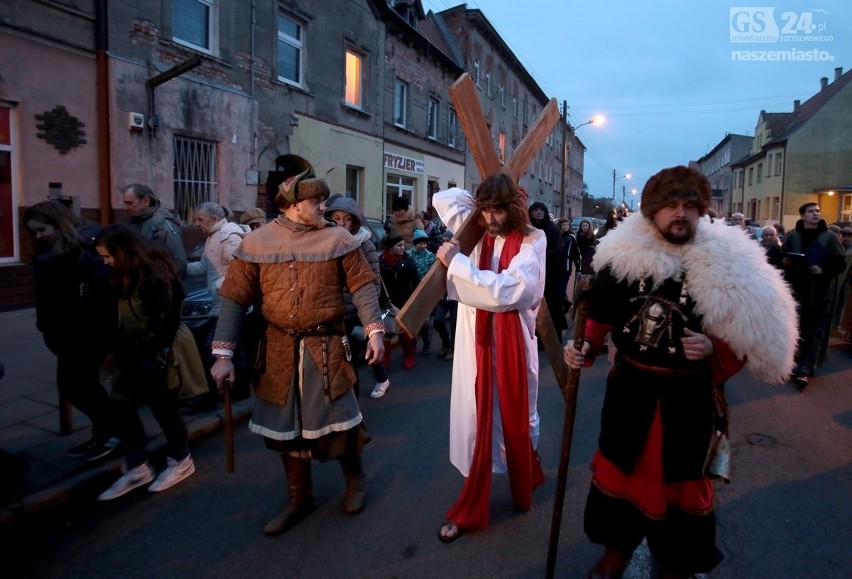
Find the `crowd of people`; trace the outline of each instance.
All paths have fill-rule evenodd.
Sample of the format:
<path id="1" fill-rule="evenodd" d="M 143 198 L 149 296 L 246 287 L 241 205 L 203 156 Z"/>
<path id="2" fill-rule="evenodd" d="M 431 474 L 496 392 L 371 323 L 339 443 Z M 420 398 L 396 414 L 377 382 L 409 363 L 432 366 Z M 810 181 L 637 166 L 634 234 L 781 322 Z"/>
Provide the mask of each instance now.
<path id="1" fill-rule="evenodd" d="M 22 222 L 34 237 L 37 326 L 57 360 L 56 382 L 61 396 L 91 419 L 91 438 L 67 453 L 91 462 L 123 452 L 125 472 L 97 498 L 110 501 L 144 485 L 152 492 L 164 491 L 195 473 L 181 403 L 189 397 L 214 407 L 227 384 L 250 383 L 256 396 L 249 426 L 283 462 L 288 501 L 263 529 L 268 536 L 284 533 L 313 511 L 312 461 L 339 461 L 345 484 L 342 511 L 354 515 L 364 510 L 369 486 L 361 452 L 370 439 L 360 407 L 359 362 L 368 364 L 374 383 L 369 397 L 379 399 L 389 393 L 393 349 L 401 350 L 403 371 L 417 367 L 417 357 L 432 355 L 433 329 L 442 342 L 439 357 L 452 362 L 449 459 L 465 479 L 437 532 L 443 543 L 488 526 L 492 473 L 507 473 L 515 508 L 526 512 L 545 477 L 536 448 L 539 440 L 537 315 L 543 302 L 561 338 L 573 305 L 581 298 L 589 304 L 582 348 L 564 345 L 564 362 L 573 369 L 587 366 L 611 344 L 614 351 L 585 515 L 586 535 L 604 549 L 591 577 L 619 577 L 640 541 L 646 539 L 664 577 L 685 577 L 714 568 L 721 559 L 716 540 L 712 477 L 707 451 L 727 429 L 717 411 L 726 381 L 744 367 L 761 380 L 778 383 L 791 377 L 804 389 L 824 362 L 830 333 L 852 336 L 852 228 L 827 226 L 816 203 L 804 203 L 794 229 L 765 226 L 756 241 L 743 214 L 732 214 L 729 227 L 711 214 L 709 182 L 698 171 L 675 166 L 652 176 L 642 192 L 641 213 L 631 216 L 614 208 L 600 229 L 584 218 L 575 232 L 567 219 L 554 220 L 544 202 L 527 203 L 526 194 L 503 172 L 488 177 L 472 193 L 455 187 L 432 196 L 433 211 L 415 212 L 408 197 L 395 197 L 379 244 L 355 200 L 335 194 L 309 169 L 282 182 L 274 199 L 280 214 L 268 225 L 264 209 L 248 209 L 240 218 L 214 202 L 201 203 L 192 215 L 205 241 L 200 260 L 187 260 L 179 221 L 146 185 L 132 184 L 120 191 L 129 220 L 103 228 L 80 221 L 64 203 L 51 199 L 28 208 Z M 384 320 L 409 300 L 432 267 L 446 267 L 447 287 L 417 335 L 390 334 Z M 199 341 L 180 320 L 185 278 L 202 277 L 211 297 L 211 327 Z M 137 410 L 149 406 L 166 439 L 166 467 L 156 473 L 146 450 L 146 434 Z M 469 219 L 477 220 L 486 232 L 469 254 L 462 253 L 451 233 Z M 104 365 L 113 369 L 109 390 L 99 380 Z M 715 291 L 718 278 L 727 280 L 726 292 Z"/>

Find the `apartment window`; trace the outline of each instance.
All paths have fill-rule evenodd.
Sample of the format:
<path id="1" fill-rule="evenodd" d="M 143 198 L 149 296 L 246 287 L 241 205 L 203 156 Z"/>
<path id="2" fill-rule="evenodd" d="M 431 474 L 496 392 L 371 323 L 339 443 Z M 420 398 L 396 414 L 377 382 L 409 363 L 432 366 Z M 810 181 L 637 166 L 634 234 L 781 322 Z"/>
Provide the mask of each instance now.
<path id="1" fill-rule="evenodd" d="M 304 57 L 305 33 L 303 25 L 285 14 L 278 14 L 278 37 L 277 72 L 278 80 L 301 86 L 303 85 L 303 61 Z"/>
<path id="2" fill-rule="evenodd" d="M 486 73 L 486 88 L 487 96 L 492 97 L 493 97 L 492 85 L 490 73 Z"/>
<path id="3" fill-rule="evenodd" d="M 519 103 L 517 97 L 513 97 L 513 116 L 516 118 L 520 117 L 519 116 Z"/>
<path id="4" fill-rule="evenodd" d="M 17 262 L 19 253 L 17 209 L 18 205 L 16 191 L 14 186 L 16 169 L 14 144 L 12 139 L 14 119 L 11 106 L 5 103 L 0 103 L 0 263 Z"/>
<path id="5" fill-rule="evenodd" d="M 362 108 L 362 80 L 363 56 L 348 48 L 345 55 L 345 102 L 349 105 L 359 108 Z"/>
<path id="6" fill-rule="evenodd" d="M 361 186 L 363 178 L 363 167 L 350 166 L 346 165 L 346 197 L 353 199 L 357 202 L 360 196 Z"/>
<path id="7" fill-rule="evenodd" d="M 455 109 L 450 108 L 448 115 L 448 146 L 455 148 L 459 148 L 458 138 L 459 132 L 458 133 L 459 125 L 458 119 Z"/>
<path id="8" fill-rule="evenodd" d="M 409 201 L 413 199 L 415 180 L 416 179 L 388 173 L 386 183 L 386 207 L 391 207 L 394 198 L 399 196 L 406 197 Z"/>
<path id="9" fill-rule="evenodd" d="M 475 84 L 478 88 L 480 85 L 480 66 L 478 60 L 476 60 L 473 65 L 474 71 L 474 76 L 473 74 Z"/>
<path id="10" fill-rule="evenodd" d="M 748 185 L 751 186 L 753 185 L 754 169 L 754 167 L 750 167 L 748 171 Z"/>
<path id="11" fill-rule="evenodd" d="M 431 139 L 437 139 L 440 107 L 440 103 L 437 98 L 430 97 L 429 101 L 428 116 L 428 137 Z"/>
<path id="12" fill-rule="evenodd" d="M 172 37 L 175 41 L 206 53 L 214 54 L 218 51 L 217 41 L 218 35 L 217 0 L 172 0 L 171 9 L 171 17 Z"/>
<path id="13" fill-rule="evenodd" d="M 200 204 L 207 201 L 217 200 L 216 164 L 217 146 L 216 142 L 174 135 L 173 140 L 174 192 L 175 210 L 182 219 L 189 220 L 194 209 Z"/>
<path id="14" fill-rule="evenodd" d="M 757 183 L 761 183 L 763 179 L 763 163 L 759 163 L 757 166 L 757 174 L 756 181 Z"/>
<path id="15" fill-rule="evenodd" d="M 500 102 L 501 108 L 505 110 L 506 109 L 505 96 L 505 89 L 501 84 L 498 89 L 499 98 Z"/>
<path id="16" fill-rule="evenodd" d="M 781 152 L 776 154 L 775 166 L 775 170 L 774 174 L 777 176 L 781 175 L 782 171 L 782 156 Z"/>
<path id="17" fill-rule="evenodd" d="M 498 145 L 499 159 L 500 163 L 504 163 L 505 161 L 506 136 L 505 132 L 501 131 L 498 136 Z"/>
<path id="18" fill-rule="evenodd" d="M 394 90 L 394 101 L 393 120 L 396 125 L 402 127 L 406 127 L 407 123 L 408 89 L 408 84 L 396 78 Z"/>

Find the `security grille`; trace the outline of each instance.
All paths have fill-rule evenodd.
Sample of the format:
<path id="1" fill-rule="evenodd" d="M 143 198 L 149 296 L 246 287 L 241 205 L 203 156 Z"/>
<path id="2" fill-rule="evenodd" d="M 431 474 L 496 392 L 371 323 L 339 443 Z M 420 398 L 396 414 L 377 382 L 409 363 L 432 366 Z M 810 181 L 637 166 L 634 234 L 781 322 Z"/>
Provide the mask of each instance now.
<path id="1" fill-rule="evenodd" d="M 216 142 L 174 135 L 174 186 L 175 210 L 183 220 L 189 221 L 193 210 L 203 202 L 217 199 L 216 188 Z"/>

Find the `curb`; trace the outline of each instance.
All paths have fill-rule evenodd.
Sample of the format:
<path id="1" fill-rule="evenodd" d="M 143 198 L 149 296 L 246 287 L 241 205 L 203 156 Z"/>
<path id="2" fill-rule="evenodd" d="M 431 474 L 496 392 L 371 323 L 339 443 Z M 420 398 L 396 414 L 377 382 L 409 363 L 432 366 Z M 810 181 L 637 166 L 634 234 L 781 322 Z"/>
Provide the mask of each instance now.
<path id="1" fill-rule="evenodd" d="M 75 474 L 46 488 L 38 490 L 7 505 L 0 509 L 0 529 L 4 532 L 13 532 L 28 519 L 43 516 L 93 494 L 95 490 L 104 487 L 110 481 L 120 475 L 124 458 L 118 457 L 103 463 L 83 472 Z M 208 415 L 198 415 L 187 424 L 189 442 L 192 443 L 209 437 L 223 430 L 223 421 L 220 408 Z M 232 411 L 234 424 L 244 421 L 250 416 L 254 403 L 252 398 L 234 402 Z M 165 451 L 165 440 L 161 434 L 148 443 L 149 454 L 155 455 Z"/>

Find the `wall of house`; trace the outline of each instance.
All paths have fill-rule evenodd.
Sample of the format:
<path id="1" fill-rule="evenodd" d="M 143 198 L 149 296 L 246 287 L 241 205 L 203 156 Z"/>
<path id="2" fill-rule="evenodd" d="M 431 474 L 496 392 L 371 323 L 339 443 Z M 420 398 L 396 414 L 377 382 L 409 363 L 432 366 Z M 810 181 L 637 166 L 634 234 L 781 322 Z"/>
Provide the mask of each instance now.
<path id="1" fill-rule="evenodd" d="M 837 185 L 847 185 L 852 183 L 852 116 L 849 112 L 852 108 L 852 84 L 848 84 L 822 107 L 802 128 L 791 135 L 787 144 L 785 175 L 785 197 L 784 214 L 798 218 L 798 206 L 807 201 L 819 202 L 824 219 L 829 223 L 839 219 L 839 196 L 817 195 L 814 190 L 825 190 Z"/>
<path id="2" fill-rule="evenodd" d="M 382 159 L 383 147 L 381 139 L 373 136 L 308 117 L 300 117 L 298 126 L 294 128 L 293 134 L 290 138 L 290 147 L 314 165 L 316 174 L 326 180 L 332 193 L 344 193 L 346 189 L 346 164 L 363 170 L 362 190 L 358 200 L 359 205 L 365 216 L 376 217 L 384 216 L 381 203 L 384 186 L 382 178 Z"/>
<path id="3" fill-rule="evenodd" d="M 456 179 L 456 184 L 462 184 L 465 170 L 465 154 L 463 150 L 463 139 L 456 138 L 456 148 L 448 145 L 450 134 L 449 119 L 452 102 L 448 90 L 462 70 L 449 64 L 439 55 L 426 53 L 421 46 L 410 42 L 398 32 L 389 31 L 387 36 L 384 69 L 383 111 L 385 152 L 407 159 L 414 159 L 423 163 L 417 172 L 386 165 L 384 169 L 384 182 L 391 176 L 400 176 L 415 179 L 412 204 L 417 212 L 427 208 L 429 201 L 428 183 L 430 179 L 445 183 L 451 179 Z M 398 78 L 408 85 L 408 103 L 405 127 L 398 126 L 393 120 L 395 87 Z M 431 98 L 438 101 L 439 114 L 435 138 L 429 137 L 429 103 Z"/>
<path id="4" fill-rule="evenodd" d="M 13 233 L 4 236 L 4 259 L 0 261 L 0 310 L 27 306 L 34 304 L 33 281 L 29 264 L 32 258 L 32 246 L 29 235 L 21 222 L 25 209 L 48 198 L 50 182 L 61 183 L 61 193 L 76 213 L 87 219 L 98 220 L 98 195 L 97 118 L 93 88 L 96 84 L 94 56 L 91 52 L 0 30 L 0 46 L 5 54 L 15 56 L 6 59 L 2 70 L 3 80 L 0 84 L 0 101 L 11 108 L 12 181 L 10 202 L 2 210 L 2 226 Z"/>

